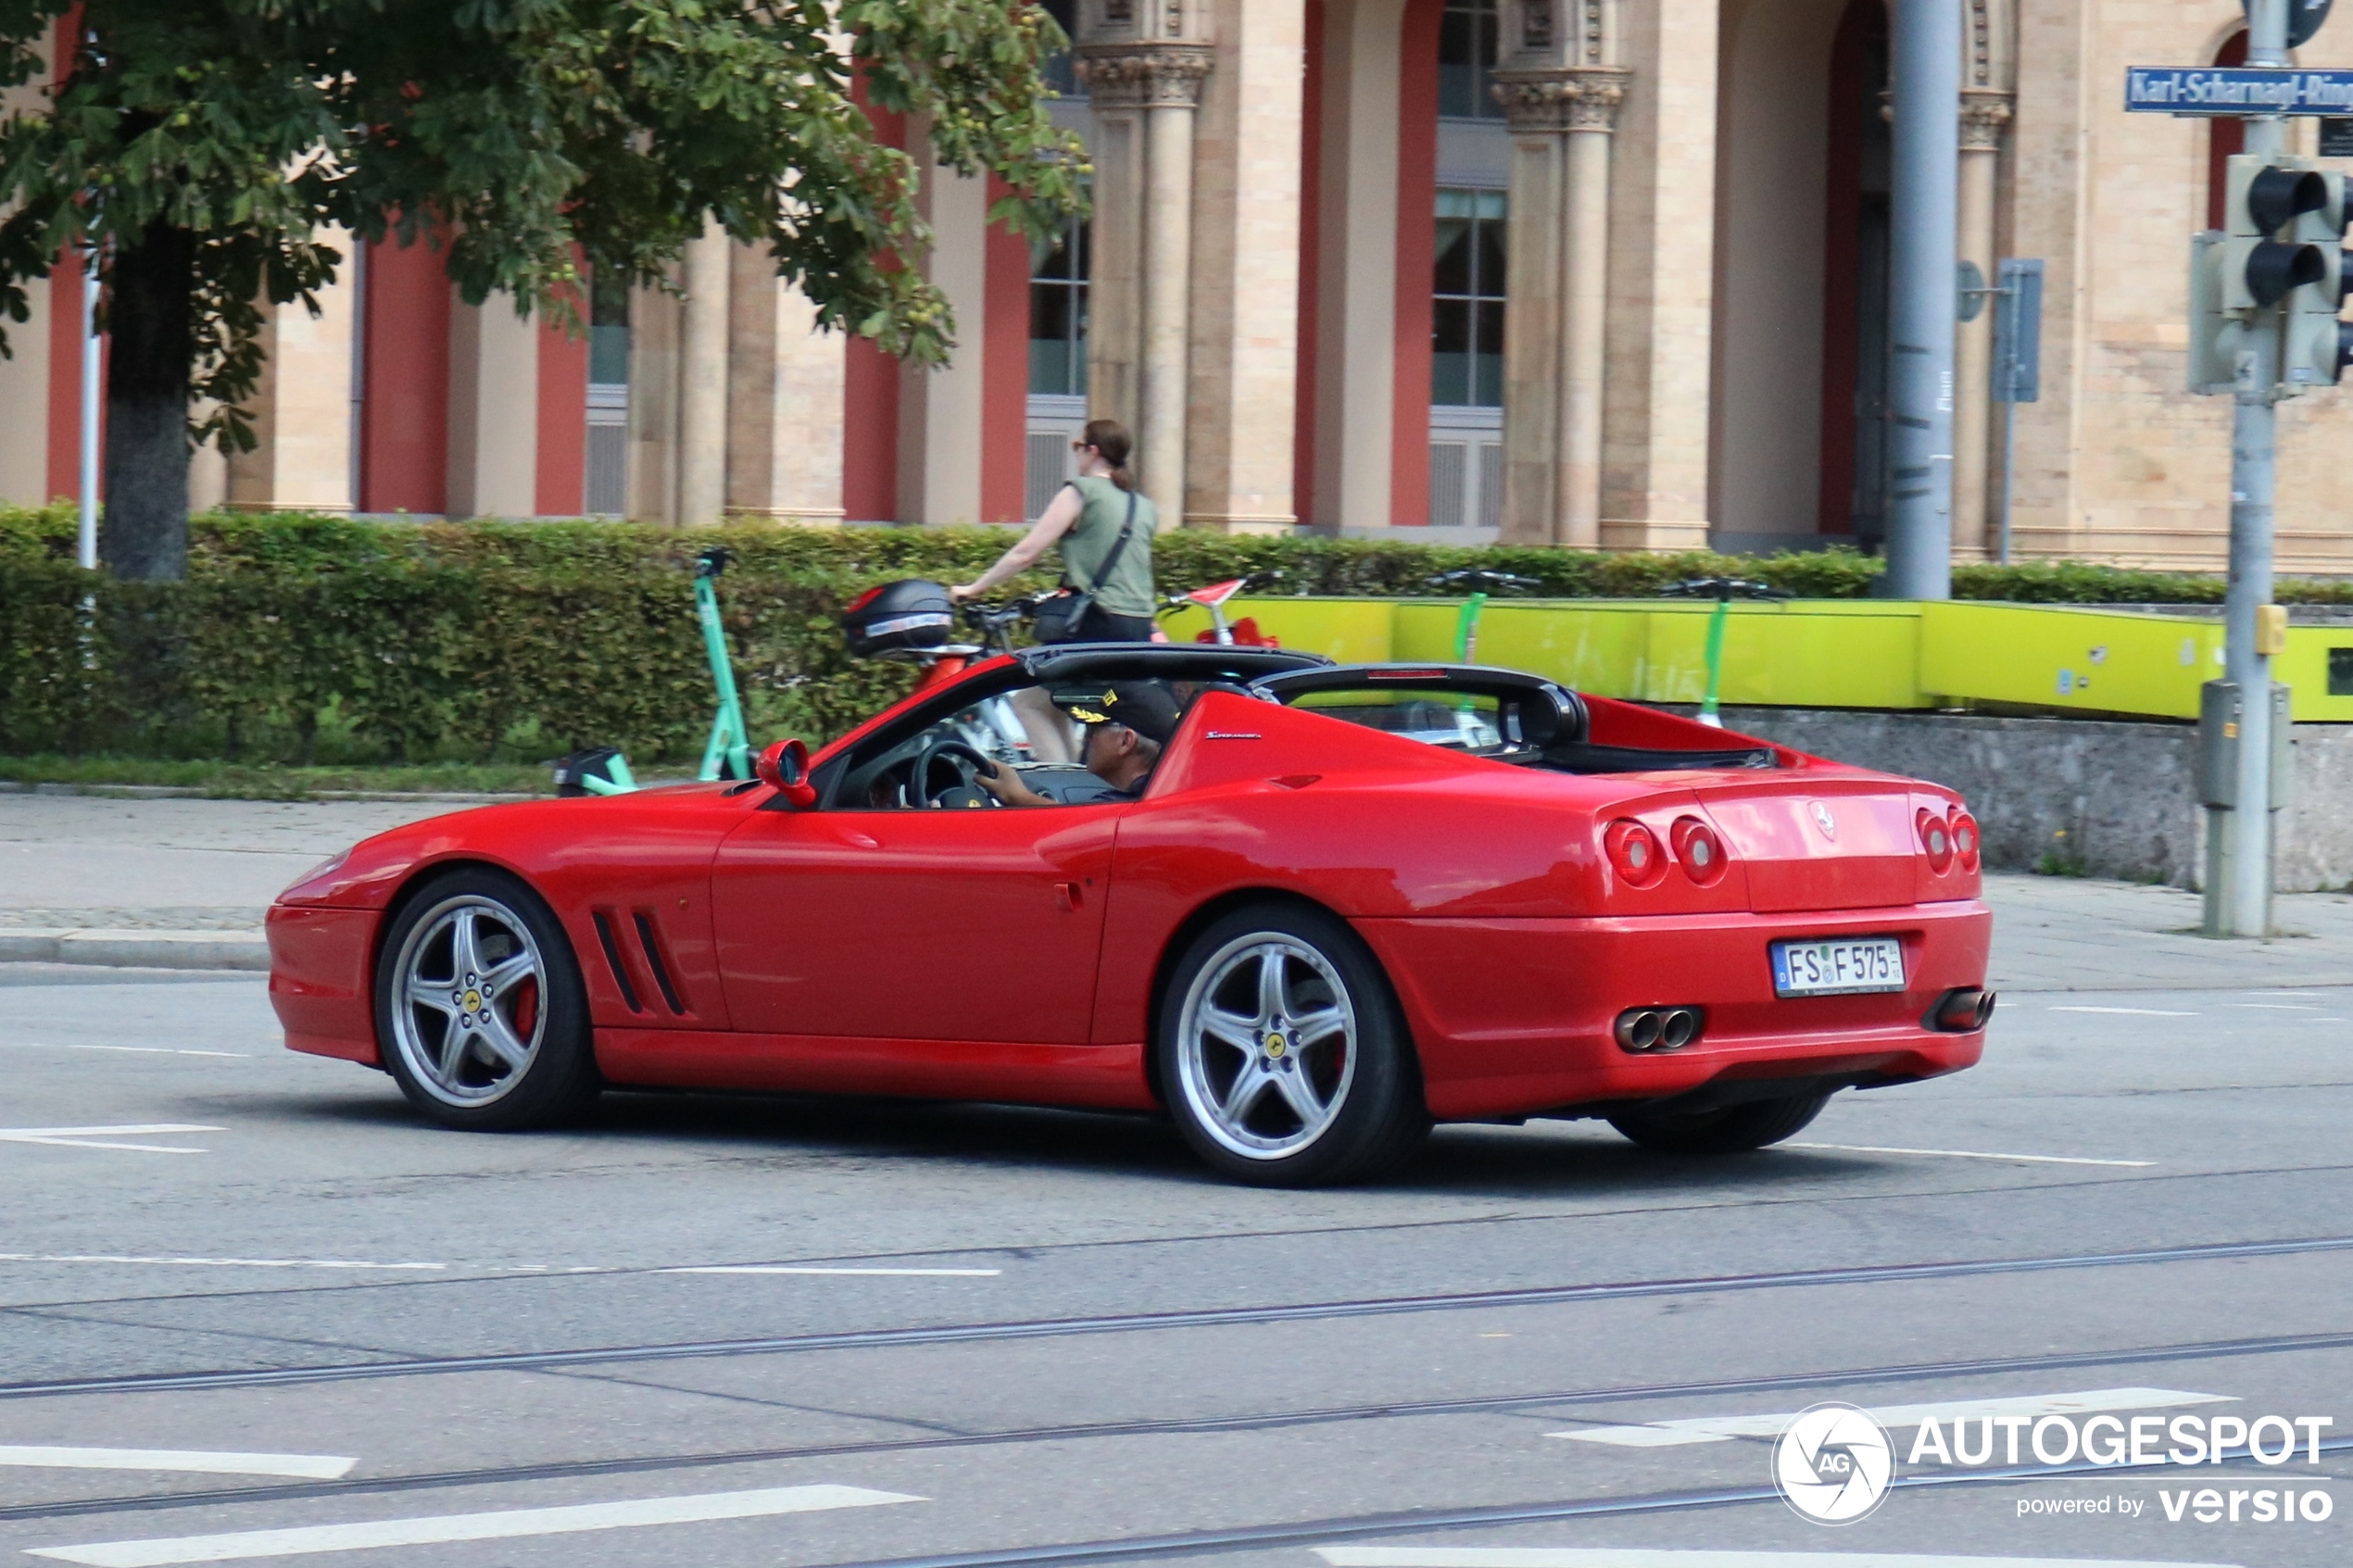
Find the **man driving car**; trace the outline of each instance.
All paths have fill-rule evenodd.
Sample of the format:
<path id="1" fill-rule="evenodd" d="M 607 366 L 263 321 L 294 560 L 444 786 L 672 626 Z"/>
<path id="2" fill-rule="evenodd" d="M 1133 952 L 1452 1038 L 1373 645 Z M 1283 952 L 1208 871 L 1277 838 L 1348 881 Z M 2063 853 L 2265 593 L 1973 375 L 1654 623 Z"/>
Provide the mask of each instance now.
<path id="1" fill-rule="evenodd" d="M 1139 798 L 1181 715 L 1175 697 L 1163 682 L 1114 682 L 1103 687 L 1055 691 L 1051 697 L 1056 708 L 1084 727 L 1080 760 L 1087 769 L 1110 786 L 1116 799 Z M 1057 803 L 1031 789 L 1012 768 L 993 763 L 991 771 L 976 773 L 973 781 L 1006 806 L 1040 806 Z"/>

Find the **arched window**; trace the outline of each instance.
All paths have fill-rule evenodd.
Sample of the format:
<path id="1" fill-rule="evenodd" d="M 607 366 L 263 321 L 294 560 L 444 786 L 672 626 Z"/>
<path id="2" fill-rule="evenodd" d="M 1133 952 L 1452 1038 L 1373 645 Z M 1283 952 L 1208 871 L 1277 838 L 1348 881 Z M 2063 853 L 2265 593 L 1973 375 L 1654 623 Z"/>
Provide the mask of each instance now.
<path id="1" fill-rule="evenodd" d="M 2245 139 L 2244 120 L 2236 118 L 2217 118 L 2208 119 L 2208 228 L 2219 230 L 2225 227 L 2227 158 L 2244 150 Z M 2246 65 L 2247 51 L 2247 35 L 2244 31 L 2233 34 L 2217 52 L 2213 64 L 2218 67 L 2236 67 Z"/>

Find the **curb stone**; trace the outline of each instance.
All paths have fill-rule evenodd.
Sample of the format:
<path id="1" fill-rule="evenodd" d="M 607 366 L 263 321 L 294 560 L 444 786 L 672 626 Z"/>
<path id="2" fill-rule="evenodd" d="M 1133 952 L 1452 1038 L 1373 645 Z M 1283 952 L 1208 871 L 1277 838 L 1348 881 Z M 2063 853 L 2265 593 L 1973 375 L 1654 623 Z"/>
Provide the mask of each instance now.
<path id="1" fill-rule="evenodd" d="M 266 938 L 261 932 L 120 930 L 72 928 L 0 929 L 0 961 L 180 970 L 267 972 L 271 964 Z"/>

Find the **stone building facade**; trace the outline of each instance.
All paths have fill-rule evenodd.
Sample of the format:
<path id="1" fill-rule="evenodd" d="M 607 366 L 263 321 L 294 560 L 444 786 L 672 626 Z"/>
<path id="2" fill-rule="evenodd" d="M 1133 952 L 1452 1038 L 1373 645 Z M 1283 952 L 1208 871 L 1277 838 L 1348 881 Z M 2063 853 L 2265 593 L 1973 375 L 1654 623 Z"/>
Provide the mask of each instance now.
<path id="1" fill-rule="evenodd" d="M 1055 112 L 1090 148 L 1095 213 L 1048 248 L 987 228 L 988 184 L 932 169 L 923 196 L 937 242 L 921 262 L 954 304 L 960 347 L 948 368 L 916 371 L 811 326 L 812 311 L 749 252 L 712 234 L 690 245 L 674 291 L 600 298 L 585 339 L 452 299 L 429 250 L 372 247 L 327 295 L 323 316 L 277 312 L 256 453 L 198 464 L 197 500 L 411 515 L 620 516 L 687 523 L 729 513 L 798 523 L 1014 521 L 1036 514 L 1065 471 L 1070 437 L 1089 415 L 1119 417 L 1138 433 L 1144 488 L 1195 527 L 1644 547 L 1766 549 L 1876 540 L 1884 520 L 1888 13 L 1872 0 L 1051 0 L 1076 42 Z M 2188 236 L 2219 217 L 2219 169 L 2237 123 L 2124 114 L 2125 68 L 2232 61 L 2243 23 L 2233 0 L 1966 0 L 1962 37 L 1960 252 L 1990 276 L 2007 256 L 2045 263 L 2042 398 L 2015 408 L 2014 449 L 1989 394 L 1990 314 L 1962 326 L 1956 397 L 1956 555 L 1989 555 L 2006 491 L 2016 554 L 2210 568 L 2222 561 L 2228 507 L 2229 402 L 2185 390 Z M 72 492 L 79 379 L 79 280 L 57 279 L 0 365 L 0 495 L 25 502 Z M 2353 389 L 2294 400 L 2281 418 L 2280 558 L 2284 571 L 2353 571 L 2353 545 L 2329 459 L 2353 433 Z M 2298 64 L 2353 65 L 2353 21 L 2306 46 Z M 887 139 L 921 149 L 925 128 L 877 117 Z"/>

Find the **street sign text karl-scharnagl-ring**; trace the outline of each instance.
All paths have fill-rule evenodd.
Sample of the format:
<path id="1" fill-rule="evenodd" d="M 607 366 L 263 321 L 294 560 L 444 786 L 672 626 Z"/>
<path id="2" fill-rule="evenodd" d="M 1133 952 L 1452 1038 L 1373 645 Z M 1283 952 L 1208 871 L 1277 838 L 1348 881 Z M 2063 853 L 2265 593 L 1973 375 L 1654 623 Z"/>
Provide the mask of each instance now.
<path id="1" fill-rule="evenodd" d="M 2178 68 L 2133 67 L 2127 69 L 2125 101 L 2127 111 L 2186 115 L 2246 116 L 2252 113 L 2298 116 L 2353 114 L 2353 70 L 2235 68 Z"/>

